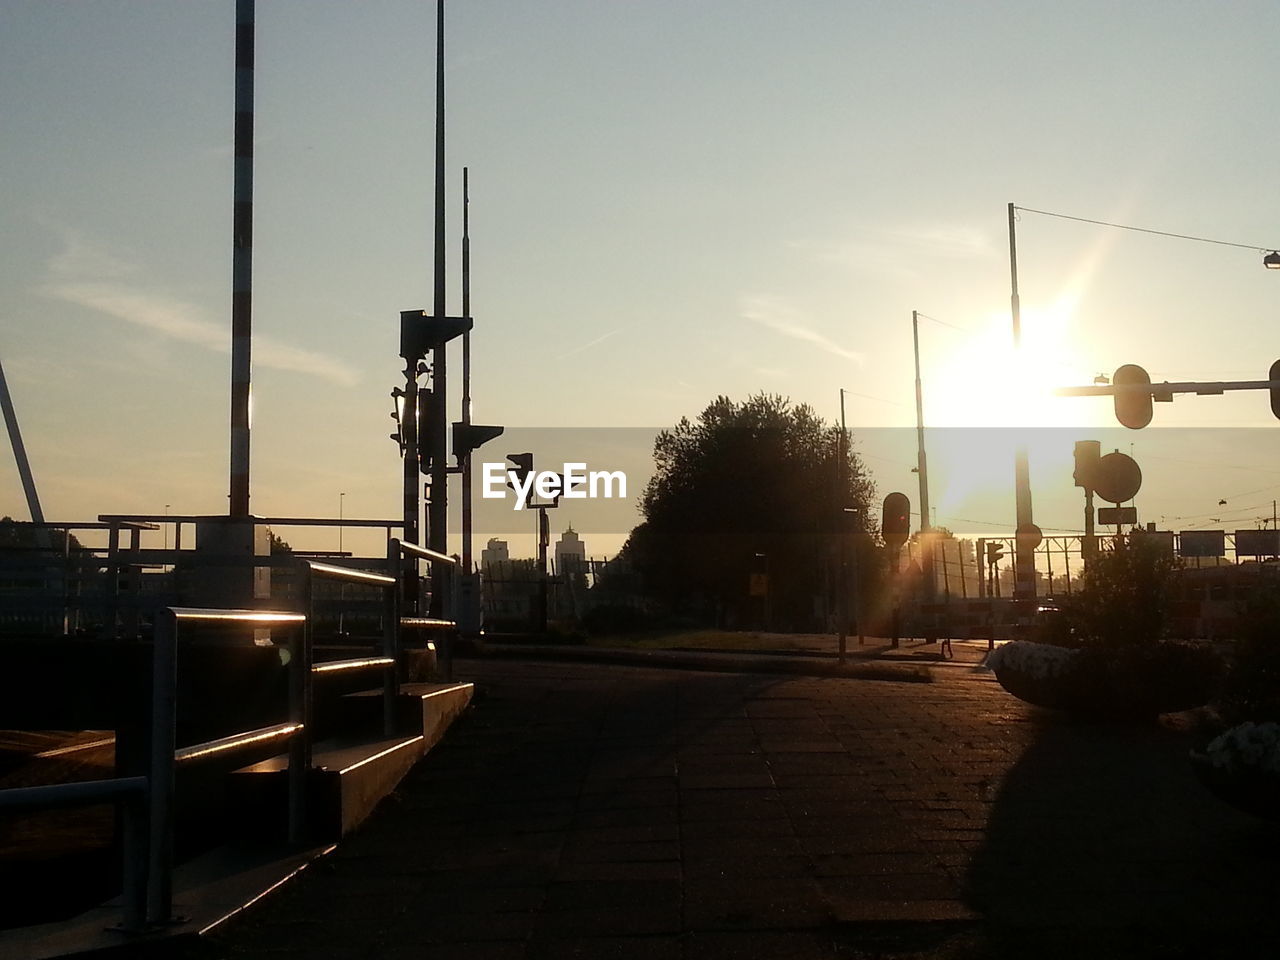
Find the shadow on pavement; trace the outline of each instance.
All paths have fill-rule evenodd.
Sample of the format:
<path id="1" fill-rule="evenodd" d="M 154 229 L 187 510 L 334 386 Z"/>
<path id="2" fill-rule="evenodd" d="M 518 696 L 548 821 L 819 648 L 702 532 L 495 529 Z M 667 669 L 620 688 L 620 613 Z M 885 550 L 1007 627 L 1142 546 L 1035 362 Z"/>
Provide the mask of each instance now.
<path id="1" fill-rule="evenodd" d="M 1124 726 L 1086 722 L 1038 709 L 1039 734 L 999 785 L 983 842 L 967 876 L 966 898 L 989 920 L 989 930 L 1016 955 L 1033 943 L 1036 957 L 1119 956 L 1272 956 L 1280 923 L 1276 915 L 1277 872 L 1280 867 L 1280 830 L 1219 805 L 1196 781 L 1188 760 L 1189 738 L 1156 725 Z"/>

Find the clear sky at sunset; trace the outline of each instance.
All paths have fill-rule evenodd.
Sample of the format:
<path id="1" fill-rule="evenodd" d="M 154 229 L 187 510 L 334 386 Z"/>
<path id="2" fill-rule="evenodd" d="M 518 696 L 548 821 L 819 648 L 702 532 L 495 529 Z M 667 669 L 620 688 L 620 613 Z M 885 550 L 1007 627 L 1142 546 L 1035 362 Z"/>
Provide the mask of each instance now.
<path id="1" fill-rule="evenodd" d="M 1157 379 L 1262 379 L 1279 353 L 1280 272 L 1261 268 L 1261 250 L 1188 242 L 1023 212 L 1017 226 L 1026 358 L 1011 359 L 1006 204 L 1268 248 L 1279 244 L 1276 5 L 1262 2 L 865 2 L 861 0 L 452 0 L 447 9 L 450 311 L 457 312 L 462 166 L 470 167 L 475 419 L 527 428 L 663 428 L 721 395 L 778 392 L 837 420 L 842 386 L 853 431 L 881 428 L 860 443 L 881 494 L 900 488 L 915 500 L 911 310 L 929 315 L 920 327 L 926 422 L 938 429 L 933 498 L 939 523 L 977 533 L 1012 530 L 1012 460 L 941 436 L 942 427 L 1060 426 L 1037 493 L 1037 519 L 1046 530 L 1079 528 L 1079 496 L 1070 489 L 1070 443 L 1114 426 L 1109 399 L 1050 399 L 1044 391 L 1139 362 Z M 64 521 L 131 512 L 221 513 L 227 502 L 234 0 L 0 0 L 0 350 L 47 518 Z M 257 6 L 252 512 L 337 516 L 393 517 L 400 511 L 400 469 L 388 414 L 399 375 L 398 312 L 431 307 L 435 2 L 263 0 Z M 1220 517 L 1219 498 L 1267 505 L 1280 491 L 1279 425 L 1258 393 L 1157 404 L 1152 429 L 1105 437 L 1104 450 L 1131 443 L 1147 477 L 1137 503 L 1143 520 Z M 28 517 L 7 443 L 0 472 L 0 514 Z M 590 553 L 613 553 L 626 529 L 588 539 Z M 506 437 L 485 450 L 494 460 L 515 449 Z"/>

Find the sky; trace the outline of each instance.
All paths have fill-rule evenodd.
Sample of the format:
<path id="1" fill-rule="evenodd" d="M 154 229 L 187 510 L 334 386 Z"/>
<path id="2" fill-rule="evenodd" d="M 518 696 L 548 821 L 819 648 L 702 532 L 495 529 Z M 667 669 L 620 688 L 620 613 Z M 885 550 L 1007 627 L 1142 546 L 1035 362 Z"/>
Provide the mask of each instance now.
<path id="1" fill-rule="evenodd" d="M 1051 391 L 1138 362 L 1157 380 L 1262 380 L 1280 351 L 1272 320 L 1280 303 L 1280 272 L 1262 269 L 1261 254 L 1280 243 L 1280 192 L 1269 186 L 1280 141 L 1268 95 L 1278 84 L 1273 4 L 1258 2 L 905 2 L 714 0 L 455 0 L 447 6 L 449 308 L 457 314 L 462 166 L 469 167 L 475 420 L 509 427 L 485 452 L 495 461 L 546 430 L 616 429 L 631 468 L 631 508 L 645 478 L 633 443 L 724 396 L 778 393 L 837 421 L 843 387 L 848 424 L 880 494 L 902 489 L 916 502 L 911 311 L 920 311 L 920 358 L 935 522 L 981 535 L 1013 530 L 1011 437 L 1029 428 L 1037 522 L 1049 533 L 1080 529 L 1081 500 L 1070 479 L 1071 442 L 1091 438 L 1133 454 L 1145 471 L 1138 513 L 1169 528 L 1252 527 L 1280 493 L 1277 424 L 1262 393 L 1178 398 L 1145 431 L 1116 431 L 1109 399 L 1053 398 Z M 0 353 L 47 519 L 70 522 L 123 513 L 221 514 L 228 500 L 234 0 L 0 0 Z M 265 0 L 257 5 L 252 511 L 259 516 L 397 517 L 402 496 L 389 393 L 400 378 L 399 311 L 432 307 L 435 3 L 404 0 Z M 1015 222 L 1024 350 L 1012 353 L 1007 204 L 1026 208 Z M 591 555 L 613 554 L 627 533 L 626 511 L 584 535 Z M 8 448 L 0 473 L 0 514 L 28 517 Z M 1206 244 L 1085 223 L 1032 210 L 1224 241 Z M 490 521 L 518 550 L 532 517 Z M 295 545 L 331 550 L 334 531 L 296 531 Z M 552 529 L 592 525 L 578 505 L 555 516 Z"/>

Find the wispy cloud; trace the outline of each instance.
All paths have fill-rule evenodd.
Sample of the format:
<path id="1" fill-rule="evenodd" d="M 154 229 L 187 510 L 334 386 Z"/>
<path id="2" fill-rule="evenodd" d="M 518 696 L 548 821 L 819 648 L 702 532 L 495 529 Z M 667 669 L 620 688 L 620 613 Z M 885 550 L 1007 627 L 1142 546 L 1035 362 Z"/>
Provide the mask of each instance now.
<path id="1" fill-rule="evenodd" d="M 962 224 L 938 222 L 906 225 L 880 231 L 863 231 L 851 238 L 838 241 L 802 241 L 791 244 L 794 248 L 809 252 L 820 262 L 857 267 L 900 279 L 911 279 L 920 275 L 919 262 L 940 259 L 955 261 L 992 259 L 998 253 L 989 236 L 981 230 Z"/>
<path id="2" fill-rule="evenodd" d="M 594 347 L 621 332 L 622 328 L 616 328 L 581 345 L 557 357 L 556 360 L 563 360 L 581 353 Z"/>
<path id="3" fill-rule="evenodd" d="M 230 353 L 229 325 L 210 321 L 202 308 L 182 300 L 142 280 L 137 265 L 95 246 L 76 231 L 63 230 L 64 248 L 47 262 L 47 280 L 37 289 L 42 295 L 90 309 L 167 338 L 219 353 Z M 359 381 L 358 371 L 339 360 L 258 334 L 253 339 L 253 363 L 257 366 L 312 375 L 347 387 Z"/>
<path id="4" fill-rule="evenodd" d="M 741 300 L 740 311 L 742 317 L 784 336 L 812 344 L 823 350 L 859 363 L 864 362 L 864 355 L 841 346 L 811 326 L 796 308 L 774 297 L 748 296 Z"/>

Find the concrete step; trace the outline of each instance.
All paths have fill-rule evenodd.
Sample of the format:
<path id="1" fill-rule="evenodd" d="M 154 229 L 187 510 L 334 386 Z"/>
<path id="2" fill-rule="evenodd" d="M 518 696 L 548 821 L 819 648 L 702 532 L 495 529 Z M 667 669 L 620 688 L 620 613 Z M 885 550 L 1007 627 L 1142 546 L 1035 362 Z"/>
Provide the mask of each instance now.
<path id="1" fill-rule="evenodd" d="M 393 737 L 339 738 L 323 741 L 313 746 L 313 767 L 309 774 L 307 796 L 309 839 L 316 842 L 336 841 L 360 824 L 423 755 L 442 738 L 445 732 L 470 701 L 474 685 L 467 683 L 441 684 L 405 684 L 396 704 L 398 725 L 403 732 Z M 228 810 L 235 835 L 276 841 L 287 836 L 288 780 L 288 754 L 281 754 L 234 771 L 227 778 Z M 347 710 L 370 715 L 367 725 L 375 729 L 381 720 L 381 691 L 366 691 L 345 697 Z"/>
<path id="2" fill-rule="evenodd" d="M 406 735 L 422 733 L 428 750 L 439 741 L 448 727 L 468 705 L 474 693 L 474 685 L 470 683 L 423 683 L 403 683 L 394 706 L 395 731 Z M 337 712 L 345 730 L 374 733 L 382 728 L 382 690 L 372 689 L 349 694 L 341 699 Z"/>
<path id="3" fill-rule="evenodd" d="M 425 740 L 420 734 L 368 741 L 332 740 L 319 743 L 313 749 L 313 766 L 307 779 L 307 805 L 308 841 L 319 842 L 337 841 L 361 823 L 425 753 Z M 233 771 L 227 778 L 228 810 L 236 835 L 258 841 L 279 841 L 287 838 L 288 796 L 288 755 L 280 755 Z"/>

